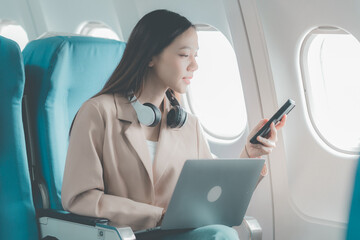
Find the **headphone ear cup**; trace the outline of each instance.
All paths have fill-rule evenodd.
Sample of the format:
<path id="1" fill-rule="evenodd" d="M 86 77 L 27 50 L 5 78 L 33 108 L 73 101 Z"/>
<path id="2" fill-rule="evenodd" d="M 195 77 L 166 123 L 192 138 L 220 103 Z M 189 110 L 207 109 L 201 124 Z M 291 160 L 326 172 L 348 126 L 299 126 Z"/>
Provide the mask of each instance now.
<path id="1" fill-rule="evenodd" d="M 182 108 L 179 106 L 174 106 L 169 112 L 167 115 L 167 125 L 171 128 L 181 128 L 185 123 L 187 119 L 187 112 Z"/>
<path id="2" fill-rule="evenodd" d="M 153 127 L 157 125 L 161 120 L 161 113 L 159 109 L 154 105 L 150 103 L 144 103 L 143 105 L 148 107 L 153 110 L 154 116 L 154 122 L 147 126 L 152 127 Z"/>

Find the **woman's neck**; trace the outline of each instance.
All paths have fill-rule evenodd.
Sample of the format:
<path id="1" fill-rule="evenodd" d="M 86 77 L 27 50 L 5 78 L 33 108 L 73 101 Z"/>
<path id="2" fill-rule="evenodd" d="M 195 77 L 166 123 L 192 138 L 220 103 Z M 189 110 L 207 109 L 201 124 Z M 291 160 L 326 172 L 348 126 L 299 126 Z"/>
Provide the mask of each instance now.
<path id="1" fill-rule="evenodd" d="M 160 108 L 160 106 L 163 101 L 165 95 L 165 91 L 167 90 L 165 87 L 155 83 L 157 82 L 152 80 L 151 78 L 147 78 L 145 81 L 144 87 L 140 97 L 137 96 L 140 103 L 141 102 L 142 104 L 147 103 L 151 103 L 157 107 Z"/>

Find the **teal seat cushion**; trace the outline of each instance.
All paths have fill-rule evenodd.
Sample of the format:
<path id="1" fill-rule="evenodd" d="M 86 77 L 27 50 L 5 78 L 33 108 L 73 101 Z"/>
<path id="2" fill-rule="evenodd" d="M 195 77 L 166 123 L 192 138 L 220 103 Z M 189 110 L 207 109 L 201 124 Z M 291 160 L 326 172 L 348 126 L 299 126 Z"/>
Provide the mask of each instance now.
<path id="1" fill-rule="evenodd" d="M 0 239 L 25 240 L 38 239 L 38 235 L 29 174 L 22 117 L 22 100 L 25 82 L 23 60 L 19 46 L 13 41 L 0 36 L 0 116 Z"/>
<path id="2" fill-rule="evenodd" d="M 74 117 L 82 103 L 98 92 L 108 79 L 120 61 L 126 44 L 118 41 L 98 38 L 77 36 L 73 37 L 60 36 L 31 41 L 23 51 L 26 79 L 25 93 L 29 101 L 29 113 L 31 121 L 31 128 L 34 133 L 34 157 L 39 160 L 41 167 L 41 172 L 49 192 L 50 208 L 55 209 L 62 209 L 61 200 L 61 189 L 68 144 L 69 130 Z"/>

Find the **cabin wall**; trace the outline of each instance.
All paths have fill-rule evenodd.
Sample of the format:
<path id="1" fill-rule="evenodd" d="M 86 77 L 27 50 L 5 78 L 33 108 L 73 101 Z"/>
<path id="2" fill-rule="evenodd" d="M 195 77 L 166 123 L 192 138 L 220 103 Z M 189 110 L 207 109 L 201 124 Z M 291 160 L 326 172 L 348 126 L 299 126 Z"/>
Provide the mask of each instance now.
<path id="1" fill-rule="evenodd" d="M 310 120 L 308 108 L 306 101 L 300 65 L 301 51 L 301 46 L 307 34 L 315 28 L 322 26 L 331 26 L 343 28 L 351 33 L 360 41 L 360 25 L 359 21 L 360 10 L 358 1 L 327 1 L 323 0 L 313 1 L 289 1 L 273 0 L 267 1 L 257 0 L 256 3 L 264 33 L 264 37 L 271 67 L 271 76 L 267 79 L 258 79 L 260 86 L 263 81 L 270 81 L 274 84 L 275 96 L 279 105 L 291 98 L 296 101 L 297 106 L 289 116 L 287 124 L 283 131 L 284 139 L 283 154 L 279 155 L 272 155 L 272 176 L 273 182 L 275 235 L 276 239 L 344 239 L 348 216 L 349 203 L 351 199 L 354 171 L 357 163 L 357 155 L 340 153 L 328 145 L 318 136 Z M 346 116 L 344 116 L 344 124 L 346 124 Z M 266 115 L 271 113 L 265 110 Z"/>
<path id="2" fill-rule="evenodd" d="M 268 118 L 289 98 L 296 100 L 296 108 L 290 113 L 285 128 L 280 131 L 277 147 L 271 155 L 266 158 L 269 173 L 256 189 L 249 207 L 247 214 L 256 218 L 263 227 L 263 240 L 308 239 L 324 239 L 335 240 L 344 239 L 347 221 L 353 178 L 358 156 L 339 152 L 329 146 L 318 136 L 310 119 L 300 67 L 301 47 L 306 35 L 315 28 L 321 26 L 331 26 L 343 28 L 360 40 L 360 1 L 346 0 L 306 0 L 302 1 L 288 0 L 170 0 L 66 0 L 60 1 L 38 0 L 0 0 L 0 19 L 11 19 L 22 25 L 28 34 L 30 42 L 45 32 L 76 33 L 81 25 L 88 21 L 99 21 L 104 23 L 117 33 L 121 40 L 126 41 L 138 20 L 146 13 L 156 9 L 164 8 L 180 13 L 196 24 L 209 24 L 223 33 L 231 43 L 236 53 L 244 94 L 248 119 L 248 127 L 241 138 L 231 142 L 219 142 L 209 139 L 210 149 L 220 157 L 238 157 L 246 139 L 248 132 L 263 118 Z"/>

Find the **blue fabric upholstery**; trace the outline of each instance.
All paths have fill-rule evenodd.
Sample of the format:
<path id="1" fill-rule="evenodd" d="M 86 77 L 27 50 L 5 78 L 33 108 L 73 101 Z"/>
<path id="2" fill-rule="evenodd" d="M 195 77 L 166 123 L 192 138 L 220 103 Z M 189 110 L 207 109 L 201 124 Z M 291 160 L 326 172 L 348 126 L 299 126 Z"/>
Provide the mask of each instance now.
<path id="1" fill-rule="evenodd" d="M 356 174 L 355 178 L 353 195 L 350 212 L 349 217 L 348 227 L 347 236 L 347 240 L 359 240 L 360 238 L 360 165 L 360 161 L 358 161 L 357 171 Z"/>
<path id="2" fill-rule="evenodd" d="M 42 177 L 44 177 L 49 194 L 51 209 L 62 209 L 61 200 L 61 189 L 68 144 L 69 129 L 73 119 L 81 104 L 100 90 L 118 64 L 125 48 L 125 43 L 113 40 L 79 36 L 73 37 L 56 36 L 30 42 L 23 51 L 25 65 L 26 81 L 25 92 L 29 99 L 29 111 L 34 133 L 35 157 L 40 161 Z"/>
<path id="3" fill-rule="evenodd" d="M 23 61 L 19 46 L 13 41 L 0 36 L 0 107 L 1 111 L 0 116 L 0 239 L 25 240 L 25 239 L 32 240 L 38 239 L 38 235 L 30 181 L 26 151 L 25 138 L 23 129 L 22 112 L 22 100 L 25 82 Z"/>

